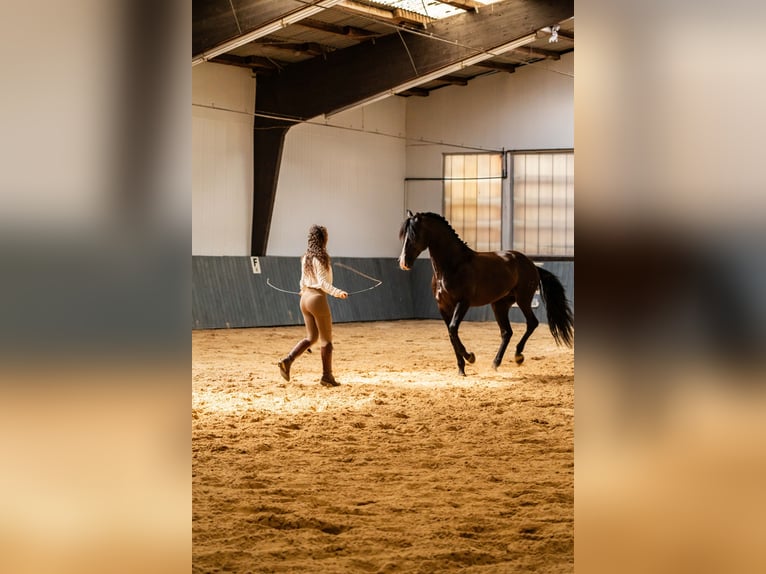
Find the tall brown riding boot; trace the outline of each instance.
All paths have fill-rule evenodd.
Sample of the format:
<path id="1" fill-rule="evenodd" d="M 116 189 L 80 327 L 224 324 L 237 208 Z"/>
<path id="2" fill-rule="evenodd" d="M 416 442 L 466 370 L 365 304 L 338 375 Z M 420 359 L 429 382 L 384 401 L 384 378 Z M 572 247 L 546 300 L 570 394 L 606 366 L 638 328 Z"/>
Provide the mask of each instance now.
<path id="1" fill-rule="evenodd" d="M 293 361 L 311 346 L 311 341 L 305 338 L 299 342 L 288 355 L 278 363 L 281 375 L 288 383 L 290 379 L 290 368 Z"/>
<path id="2" fill-rule="evenodd" d="M 323 374 L 320 382 L 323 386 L 332 387 L 341 385 L 335 379 L 332 373 L 332 356 L 333 346 L 331 342 L 321 348 L 321 354 L 323 370 Z"/>

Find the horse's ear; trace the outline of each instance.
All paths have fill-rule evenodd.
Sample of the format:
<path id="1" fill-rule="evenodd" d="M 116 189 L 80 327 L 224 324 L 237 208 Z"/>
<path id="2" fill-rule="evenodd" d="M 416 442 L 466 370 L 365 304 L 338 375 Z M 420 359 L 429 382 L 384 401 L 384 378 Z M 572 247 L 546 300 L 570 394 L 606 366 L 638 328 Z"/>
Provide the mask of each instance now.
<path id="1" fill-rule="evenodd" d="M 414 215 L 411 210 L 408 209 L 407 211 L 408 217 L 413 217 Z"/>

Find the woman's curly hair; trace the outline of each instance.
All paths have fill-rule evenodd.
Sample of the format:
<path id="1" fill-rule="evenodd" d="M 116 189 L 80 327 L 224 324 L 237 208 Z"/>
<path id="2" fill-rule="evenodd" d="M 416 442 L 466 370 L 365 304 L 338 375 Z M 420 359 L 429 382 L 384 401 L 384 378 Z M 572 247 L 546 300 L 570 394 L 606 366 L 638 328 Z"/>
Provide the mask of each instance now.
<path id="1" fill-rule="evenodd" d="M 326 246 L 328 237 L 327 229 L 319 225 L 313 225 L 310 229 L 308 235 L 308 245 L 304 259 L 304 272 L 310 275 L 314 274 L 311 259 L 316 258 L 325 268 L 329 268 L 331 262 L 330 257 L 326 250 Z"/>

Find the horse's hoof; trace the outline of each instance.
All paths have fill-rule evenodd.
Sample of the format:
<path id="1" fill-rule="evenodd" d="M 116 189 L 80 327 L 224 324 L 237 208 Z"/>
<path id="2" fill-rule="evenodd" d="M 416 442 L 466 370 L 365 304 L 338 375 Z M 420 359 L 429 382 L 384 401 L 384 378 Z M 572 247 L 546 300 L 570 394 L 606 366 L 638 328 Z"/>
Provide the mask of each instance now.
<path id="1" fill-rule="evenodd" d="M 499 367 L 499 363 L 497 363 L 493 362 L 492 365 L 493 370 L 497 371 Z"/>
<path id="2" fill-rule="evenodd" d="M 475 361 L 475 354 L 473 353 L 468 353 L 465 358 L 469 364 L 473 364 Z"/>
<path id="3" fill-rule="evenodd" d="M 524 362 L 524 355 L 522 354 L 516 354 L 514 358 L 515 361 L 518 366 Z"/>

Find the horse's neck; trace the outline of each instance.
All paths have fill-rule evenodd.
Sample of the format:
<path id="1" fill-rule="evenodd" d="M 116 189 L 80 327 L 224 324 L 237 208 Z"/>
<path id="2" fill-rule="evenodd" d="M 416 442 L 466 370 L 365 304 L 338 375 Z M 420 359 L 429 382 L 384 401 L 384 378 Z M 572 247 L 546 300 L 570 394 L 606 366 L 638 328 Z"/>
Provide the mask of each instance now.
<path id="1" fill-rule="evenodd" d="M 432 242 L 429 246 L 429 251 L 433 268 L 436 275 L 442 275 L 449 272 L 470 257 L 471 253 L 457 237 L 448 237 Z"/>

